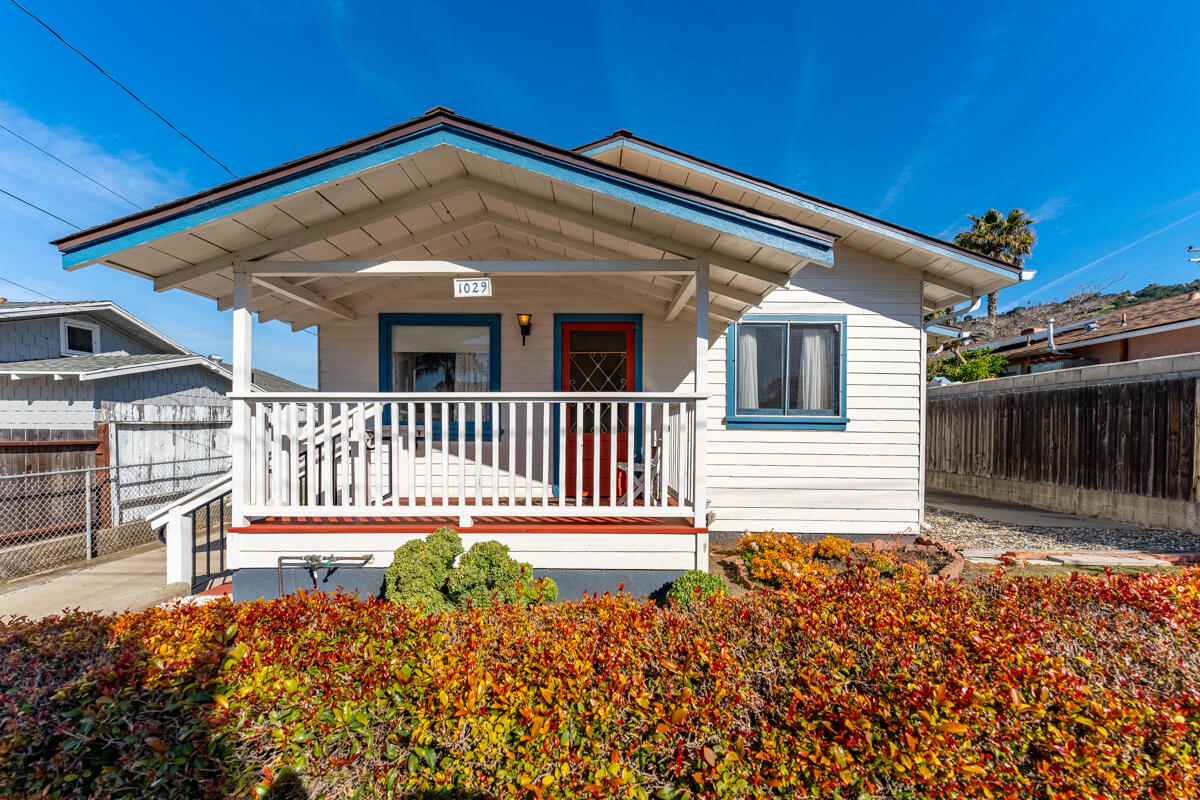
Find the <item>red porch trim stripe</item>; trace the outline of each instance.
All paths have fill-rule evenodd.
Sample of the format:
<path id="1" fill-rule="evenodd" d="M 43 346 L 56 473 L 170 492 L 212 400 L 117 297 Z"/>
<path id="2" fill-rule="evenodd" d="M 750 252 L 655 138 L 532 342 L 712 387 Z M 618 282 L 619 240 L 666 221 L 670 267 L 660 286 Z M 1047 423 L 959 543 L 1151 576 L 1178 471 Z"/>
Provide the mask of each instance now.
<path id="1" fill-rule="evenodd" d="M 381 517 L 294 518 L 286 517 L 269 517 L 254 521 L 249 525 L 228 528 L 230 532 L 241 533 L 427 533 L 444 526 L 471 533 L 649 533 L 693 535 L 707 531 L 678 520 L 660 518 L 520 517 L 475 517 L 473 527 L 459 529 L 457 517 Z"/>

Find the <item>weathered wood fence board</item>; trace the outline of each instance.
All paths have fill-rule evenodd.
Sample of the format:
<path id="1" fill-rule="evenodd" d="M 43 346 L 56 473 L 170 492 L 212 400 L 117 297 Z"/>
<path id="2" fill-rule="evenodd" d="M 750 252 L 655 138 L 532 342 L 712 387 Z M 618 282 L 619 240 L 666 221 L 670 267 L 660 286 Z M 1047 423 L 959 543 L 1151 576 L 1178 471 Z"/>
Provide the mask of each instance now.
<path id="1" fill-rule="evenodd" d="M 1163 377 L 1141 380 L 1056 386 L 1029 386 L 942 396 L 931 390 L 927 410 L 927 469 L 931 471 L 1197 502 L 1197 379 L 1193 377 Z"/>

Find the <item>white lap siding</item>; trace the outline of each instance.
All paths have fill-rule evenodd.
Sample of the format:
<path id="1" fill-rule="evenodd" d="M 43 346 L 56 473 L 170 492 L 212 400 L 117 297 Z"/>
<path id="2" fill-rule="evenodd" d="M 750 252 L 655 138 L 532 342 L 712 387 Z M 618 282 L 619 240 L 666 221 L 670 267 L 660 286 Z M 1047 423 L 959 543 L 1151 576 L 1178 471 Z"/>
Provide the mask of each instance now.
<path id="1" fill-rule="evenodd" d="M 721 336 L 710 349 L 709 382 L 712 394 L 709 418 L 708 485 L 713 531 L 778 530 L 801 533 L 876 534 L 915 531 L 919 520 L 920 447 L 920 382 L 922 372 L 920 278 L 917 272 L 863 252 L 839 246 L 832 270 L 809 266 L 797 273 L 790 286 L 774 291 L 755 314 L 845 315 L 847 320 L 846 390 L 848 423 L 845 430 L 728 429 L 725 425 L 726 389 L 726 336 Z"/>
<path id="2" fill-rule="evenodd" d="M 847 319 L 847 425 L 845 430 L 727 429 L 724 422 L 726 394 L 726 336 L 717 337 L 710 347 L 708 489 L 714 531 L 778 529 L 795 532 L 872 534 L 912 531 L 918 526 L 920 468 L 919 411 L 922 361 L 920 273 L 866 253 L 839 246 L 834 269 L 809 266 L 796 275 L 790 286 L 774 291 L 755 313 L 845 315 Z M 452 301 L 448 279 L 442 297 L 415 303 L 399 292 L 390 304 L 382 297 L 380 311 L 395 313 L 500 313 L 503 392 L 553 391 L 554 313 L 642 313 L 644 391 L 691 391 L 694 356 L 693 320 L 663 321 L 664 302 L 648 300 L 633 306 L 616 289 L 568 288 L 556 279 L 502 278 L 495 280 L 495 297 Z M 378 392 L 379 345 L 377 315 L 364 313 L 357 320 L 324 324 L 320 327 L 320 391 L 329 392 Z M 533 331 L 523 347 L 515 318 L 517 311 L 534 313 Z M 540 451 L 534 456 L 535 492 L 540 489 Z M 524 469 L 523 443 L 518 442 L 517 467 Z"/>

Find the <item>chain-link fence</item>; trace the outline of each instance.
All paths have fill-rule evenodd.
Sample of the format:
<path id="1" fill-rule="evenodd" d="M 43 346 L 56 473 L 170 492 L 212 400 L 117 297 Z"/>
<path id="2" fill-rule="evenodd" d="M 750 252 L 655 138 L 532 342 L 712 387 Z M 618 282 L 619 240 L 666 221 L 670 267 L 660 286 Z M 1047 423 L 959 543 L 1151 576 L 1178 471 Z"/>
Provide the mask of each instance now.
<path id="1" fill-rule="evenodd" d="M 90 558 L 152 541 L 156 536 L 145 517 L 162 506 L 226 474 L 232 468 L 230 455 L 207 458 L 0 476 L 0 581 L 34 573 L 65 563 Z"/>

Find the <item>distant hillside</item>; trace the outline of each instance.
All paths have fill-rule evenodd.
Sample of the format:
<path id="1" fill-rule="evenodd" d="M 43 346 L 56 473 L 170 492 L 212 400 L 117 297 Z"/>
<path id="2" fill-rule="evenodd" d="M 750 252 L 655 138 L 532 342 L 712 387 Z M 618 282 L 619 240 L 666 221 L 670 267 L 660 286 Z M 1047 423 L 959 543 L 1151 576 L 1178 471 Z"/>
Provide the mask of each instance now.
<path id="1" fill-rule="evenodd" d="M 1018 307 L 998 315 L 994 332 L 989 330 L 986 315 L 963 318 L 963 327 L 972 330 L 980 337 L 1001 338 L 1016 335 L 1026 328 L 1045 328 L 1047 318 L 1053 318 L 1057 324 L 1064 324 L 1114 310 L 1192 292 L 1200 291 L 1200 279 L 1189 283 L 1168 285 L 1151 284 L 1137 291 L 1106 292 L 1103 287 L 1081 287 L 1082 291 L 1074 295 L 1054 301 Z"/>

